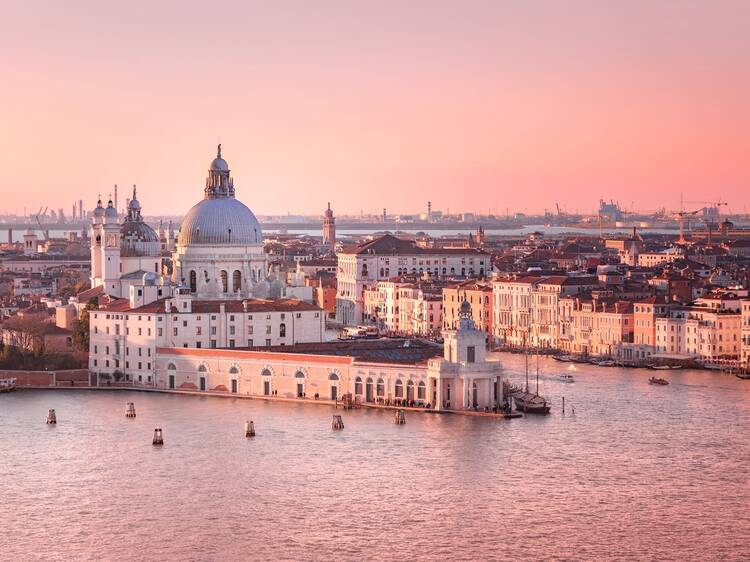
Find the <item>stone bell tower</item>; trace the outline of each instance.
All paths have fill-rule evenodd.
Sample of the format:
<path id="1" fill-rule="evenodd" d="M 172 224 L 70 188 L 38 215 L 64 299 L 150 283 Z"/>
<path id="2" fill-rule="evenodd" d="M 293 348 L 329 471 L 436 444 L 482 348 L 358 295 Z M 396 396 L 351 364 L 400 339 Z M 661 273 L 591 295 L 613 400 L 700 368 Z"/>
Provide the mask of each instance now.
<path id="1" fill-rule="evenodd" d="M 335 218 L 329 202 L 328 206 L 324 214 L 323 223 L 323 244 L 329 246 L 331 251 L 335 252 L 336 237 Z"/>

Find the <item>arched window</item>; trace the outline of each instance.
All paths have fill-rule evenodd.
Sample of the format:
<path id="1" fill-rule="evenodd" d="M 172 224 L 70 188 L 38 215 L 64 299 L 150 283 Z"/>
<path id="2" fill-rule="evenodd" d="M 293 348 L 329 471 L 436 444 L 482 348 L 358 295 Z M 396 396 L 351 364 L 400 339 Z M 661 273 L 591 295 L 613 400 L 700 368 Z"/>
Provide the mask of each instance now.
<path id="1" fill-rule="evenodd" d="M 279 327 L 279 336 L 283 338 L 284 337 L 286 337 L 286 327 L 285 323 L 281 323 Z"/>
<path id="2" fill-rule="evenodd" d="M 234 270 L 232 278 L 232 289 L 234 293 L 241 292 L 241 284 L 242 276 L 240 270 Z"/>
<path id="3" fill-rule="evenodd" d="M 329 376 L 329 380 L 334 381 L 338 381 L 339 379 L 338 375 L 335 373 L 330 373 Z"/>
<path id="4" fill-rule="evenodd" d="M 197 291 L 197 278 L 195 270 L 191 270 L 189 274 L 189 278 L 190 290 L 193 293 Z"/>
<path id="5" fill-rule="evenodd" d="M 170 371 L 176 371 L 176 367 L 173 363 L 169 363 L 167 369 Z"/>
<path id="6" fill-rule="evenodd" d="M 410 401 L 414 399 L 414 382 L 410 379 L 407 383 L 407 397 L 406 395 L 407 400 L 411 400 Z"/>
<path id="7" fill-rule="evenodd" d="M 355 380 L 355 394 L 357 395 L 361 395 L 362 393 L 362 381 L 361 377 L 357 376 Z"/>
<path id="8" fill-rule="evenodd" d="M 421 381 L 418 386 L 417 397 L 420 400 L 424 400 L 426 397 L 426 387 L 425 382 Z"/>
<path id="9" fill-rule="evenodd" d="M 383 397 L 385 393 L 384 394 L 385 386 L 383 378 L 379 378 L 376 385 L 376 393 L 378 397 Z"/>
<path id="10" fill-rule="evenodd" d="M 261 373 L 261 376 L 268 377 L 272 376 L 272 374 L 270 370 L 266 368 L 264 368 Z"/>
<path id="11" fill-rule="evenodd" d="M 304 373 L 301 371 L 297 371 L 295 374 L 295 378 L 300 379 L 304 379 L 305 377 Z"/>
<path id="12" fill-rule="evenodd" d="M 395 397 L 398 398 L 403 398 L 403 384 L 402 382 L 399 378 L 395 383 Z"/>
<path id="13" fill-rule="evenodd" d="M 222 286 L 222 291 L 225 293 L 229 292 L 228 291 L 228 275 L 226 270 L 222 270 L 220 273 L 221 282 Z"/>
<path id="14" fill-rule="evenodd" d="M 236 366 L 232 366 L 229 371 L 230 374 L 233 375 L 237 375 L 239 372 L 238 368 Z"/>
<path id="15" fill-rule="evenodd" d="M 202 365 L 199 365 L 198 369 L 197 369 L 199 373 L 203 373 L 207 371 L 207 369 L 205 365 L 201 364 Z"/>

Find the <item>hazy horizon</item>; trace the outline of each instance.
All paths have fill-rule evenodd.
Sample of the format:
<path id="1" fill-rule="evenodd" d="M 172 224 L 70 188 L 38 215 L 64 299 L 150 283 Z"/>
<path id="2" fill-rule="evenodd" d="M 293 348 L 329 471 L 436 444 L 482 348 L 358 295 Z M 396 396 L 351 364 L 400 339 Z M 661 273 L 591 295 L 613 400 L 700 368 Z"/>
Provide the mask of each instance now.
<path id="1" fill-rule="evenodd" d="M 329 200 L 337 214 L 421 212 L 430 199 L 434 209 L 453 212 L 540 213 L 558 203 L 569 211 L 594 212 L 599 198 L 618 200 L 627 210 L 678 209 L 680 201 L 729 201 L 723 211 L 745 213 L 749 179 L 750 74 L 747 70 L 749 3 L 734 1 L 708 3 L 635 1 L 626 5 L 586 0 L 574 4 L 497 1 L 455 2 L 228 2 L 213 6 L 197 2 L 64 3 L 46 2 L 6 4 L 0 33 L 1 67 L 7 80 L 0 92 L 5 121 L 0 134 L 0 164 L 4 171 L 2 208 L 8 212 L 34 212 L 40 205 L 68 212 L 78 198 L 91 210 L 99 192 L 106 196 L 117 182 L 122 206 L 134 182 L 146 215 L 182 214 L 202 197 L 206 171 L 219 141 L 233 173 L 238 197 L 257 214 L 320 214 Z"/>

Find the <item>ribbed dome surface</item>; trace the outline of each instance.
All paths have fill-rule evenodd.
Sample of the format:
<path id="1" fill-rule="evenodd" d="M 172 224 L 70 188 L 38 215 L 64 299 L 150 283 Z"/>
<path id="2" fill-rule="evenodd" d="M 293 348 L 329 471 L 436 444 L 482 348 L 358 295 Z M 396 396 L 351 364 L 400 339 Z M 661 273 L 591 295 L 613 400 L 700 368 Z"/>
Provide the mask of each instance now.
<path id="1" fill-rule="evenodd" d="M 183 219 L 181 224 L 177 244 L 182 245 L 246 245 L 262 243 L 262 233 L 258 220 L 248 207 L 233 197 L 227 198 L 208 198 L 203 200 L 190 209 Z"/>

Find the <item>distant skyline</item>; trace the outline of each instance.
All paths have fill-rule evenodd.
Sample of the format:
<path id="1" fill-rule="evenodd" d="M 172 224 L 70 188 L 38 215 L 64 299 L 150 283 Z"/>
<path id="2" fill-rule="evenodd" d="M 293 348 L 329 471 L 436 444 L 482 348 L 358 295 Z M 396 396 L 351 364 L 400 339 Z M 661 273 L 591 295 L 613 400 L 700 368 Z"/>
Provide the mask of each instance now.
<path id="1" fill-rule="evenodd" d="M 4 78 L 1 90 L 0 165 L 3 169 L 1 211 L 36 211 L 41 205 L 66 211 L 80 198 L 88 209 L 117 182 L 122 204 L 135 182 L 145 214 L 182 214 L 202 197 L 205 174 L 219 141 L 233 174 L 238 198 L 259 214 L 320 214 L 329 200 L 336 214 L 420 212 L 430 199 L 434 209 L 456 212 L 542 212 L 558 203 L 569 211 L 594 212 L 600 198 L 618 200 L 625 208 L 677 210 L 681 201 L 728 201 L 722 211 L 741 213 L 750 209 L 750 76 L 748 65 L 750 3 L 738 0 L 709 2 L 493 1 L 376 1 L 239 2 L 229 0 L 213 5 L 202 2 L 14 2 L 4 5 L 0 33 L 0 69 Z"/>

